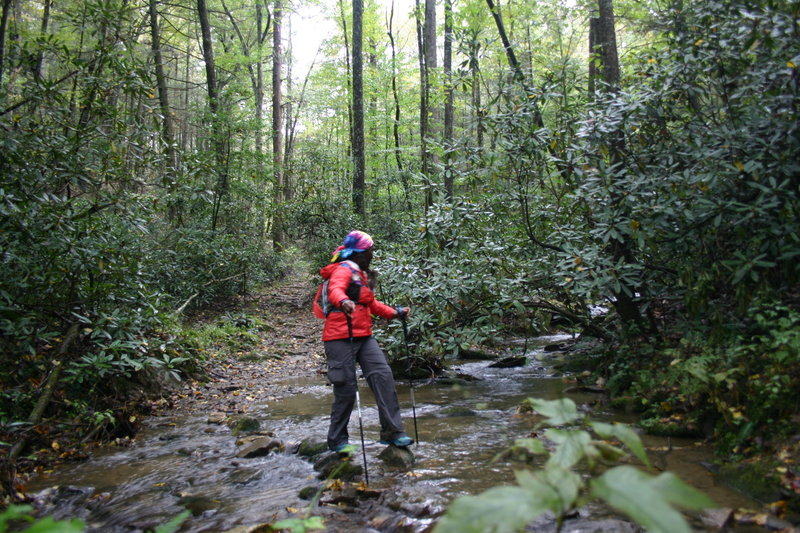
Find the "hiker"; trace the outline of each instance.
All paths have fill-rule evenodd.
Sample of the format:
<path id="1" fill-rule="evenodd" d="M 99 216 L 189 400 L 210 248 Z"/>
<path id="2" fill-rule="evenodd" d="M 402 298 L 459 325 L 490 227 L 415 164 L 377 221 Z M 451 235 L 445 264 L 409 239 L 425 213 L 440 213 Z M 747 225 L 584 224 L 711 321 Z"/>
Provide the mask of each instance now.
<path id="1" fill-rule="evenodd" d="M 325 319 L 322 337 L 327 358 L 328 377 L 333 386 L 334 395 L 327 444 L 332 451 L 340 452 L 349 444 L 348 425 L 355 401 L 358 386 L 355 365 L 357 360 L 376 400 L 381 428 L 379 443 L 403 447 L 408 446 L 414 442 L 404 431 L 393 375 L 384 353 L 372 335 L 372 314 L 388 319 L 403 318 L 410 313 L 410 307 L 393 308 L 377 300 L 373 291 L 375 276 L 369 268 L 373 255 L 373 239 L 362 231 L 352 231 L 345 238 L 342 245 L 335 250 L 330 263 L 320 270 L 323 280 L 328 280 L 320 287 L 314 306 L 315 315 Z"/>

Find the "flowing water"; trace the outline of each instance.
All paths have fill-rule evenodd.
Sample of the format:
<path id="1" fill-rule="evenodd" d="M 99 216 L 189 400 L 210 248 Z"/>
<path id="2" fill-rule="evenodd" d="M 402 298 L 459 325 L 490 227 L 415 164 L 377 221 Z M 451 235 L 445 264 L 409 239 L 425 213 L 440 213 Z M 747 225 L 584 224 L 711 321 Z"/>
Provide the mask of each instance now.
<path id="1" fill-rule="evenodd" d="M 306 508 L 309 504 L 297 495 L 302 488 L 320 484 L 310 463 L 289 452 L 250 459 L 236 459 L 236 439 L 224 425 L 209 425 L 206 415 L 151 417 L 130 447 L 105 449 L 83 463 L 65 465 L 49 476 L 31 481 L 28 492 L 40 491 L 39 498 L 56 518 L 77 516 L 87 522 L 92 530 L 107 532 L 147 530 L 189 509 L 193 512 L 181 531 L 228 531 L 287 517 L 289 510 Z M 395 503 L 390 509 L 410 531 L 423 531 L 455 496 L 475 494 L 496 485 L 514 483 L 511 463 L 490 461 L 514 439 L 527 435 L 533 428 L 532 417 L 516 416 L 516 409 L 526 397 L 553 399 L 565 396 L 563 380 L 553 375 L 542 347 L 568 337 L 539 337 L 528 351 L 529 364 L 518 368 L 489 368 L 490 361 L 458 363 L 458 371 L 481 379 L 465 384 L 430 383 L 413 388 L 419 444 L 411 448 L 417 459 L 412 472 L 400 472 L 384 466 L 377 456 L 384 447 L 378 444 L 378 415 L 370 392 L 361 380 L 361 397 L 370 487 L 393 493 Z M 289 448 L 306 438 L 324 439 L 332 394 L 323 375 L 315 380 L 291 383 L 298 393 L 276 401 L 252 405 L 249 412 Z M 710 451 L 692 441 L 672 439 L 670 453 L 656 451 L 653 459 L 708 494 L 721 508 L 753 507 L 757 504 L 721 484 L 701 464 L 712 459 Z M 591 410 L 592 419 L 630 421 L 604 407 L 596 394 L 567 393 L 581 408 Z M 414 435 L 410 388 L 405 381 L 397 385 L 408 433 Z M 360 444 L 356 410 L 350 425 L 351 442 Z M 646 445 L 656 450 L 666 449 L 666 440 L 646 437 Z M 589 508 L 589 521 L 606 518 L 604 510 Z M 543 523 L 541 531 L 552 531 L 552 523 Z"/>

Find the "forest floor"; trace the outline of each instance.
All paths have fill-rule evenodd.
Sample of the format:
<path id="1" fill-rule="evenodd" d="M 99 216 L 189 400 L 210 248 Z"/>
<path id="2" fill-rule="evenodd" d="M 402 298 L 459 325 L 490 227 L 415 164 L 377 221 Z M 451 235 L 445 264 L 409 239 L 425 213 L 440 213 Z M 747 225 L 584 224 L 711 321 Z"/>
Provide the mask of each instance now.
<path id="1" fill-rule="evenodd" d="M 199 312 L 189 318 L 189 322 L 196 327 L 217 322 L 224 316 L 227 320 L 239 318 L 255 320 L 258 329 L 255 342 L 239 350 L 230 350 L 208 355 L 197 375 L 180 383 L 160 398 L 151 399 L 152 413 L 157 415 L 175 411 L 190 414 L 206 415 L 216 413 L 232 416 L 247 413 L 250 406 L 272 401 L 300 392 L 301 386 L 294 384 L 312 378 L 319 378 L 325 374 L 325 359 L 321 333 L 323 322 L 312 315 L 311 306 L 318 279 L 309 273 L 291 272 L 286 278 L 213 308 Z M 91 453 L 91 446 L 79 446 L 77 437 L 71 445 L 68 436 L 62 434 L 61 446 L 43 447 L 38 453 L 40 462 L 22 463 L 19 473 L 23 479 L 36 471 L 46 470 L 59 462 L 83 459 Z M 331 531 L 339 530 L 346 531 L 365 526 L 369 523 L 368 511 L 365 507 L 362 513 L 347 516 L 343 513 L 324 512 Z"/>
<path id="2" fill-rule="evenodd" d="M 218 323 L 222 320 L 249 320 L 253 322 L 256 341 L 236 350 L 224 349 L 217 352 L 210 350 L 194 375 L 138 402 L 141 411 L 134 416 L 136 423 L 132 425 L 132 437 L 101 439 L 82 443 L 82 435 L 68 431 L 51 429 L 33 445 L 39 449 L 18 462 L 16 474 L 17 499 L 34 503 L 24 489 L 28 479 L 47 472 L 61 463 L 81 461 L 89 457 L 100 446 L 129 446 L 136 437 L 135 430 L 147 416 L 162 416 L 180 413 L 191 416 L 220 416 L 233 420 L 249 411 L 250 406 L 270 402 L 300 392 L 303 385 L 295 385 L 311 378 L 321 379 L 326 371 L 324 351 L 321 335 L 323 322 L 312 315 L 311 306 L 316 289 L 316 280 L 311 274 L 293 271 L 284 279 L 214 307 L 197 312 L 186 319 L 190 327 L 200 329 L 205 325 Z M 327 510 L 324 514 L 330 531 L 349 531 L 361 528 L 369 518 L 365 513 L 351 515 Z M 59 445 L 46 446 L 51 440 Z M 317 439 L 324 442 L 324 434 Z"/>
<path id="3" fill-rule="evenodd" d="M 292 273 L 284 280 L 242 297 L 226 306 L 224 312 L 230 316 L 251 317 L 264 324 L 258 344 L 243 351 L 224 355 L 212 356 L 206 363 L 202 379 L 188 381 L 173 393 L 168 404 L 169 408 L 187 412 L 214 411 L 230 414 L 246 412 L 250 403 L 278 398 L 293 393 L 294 387 L 289 383 L 296 378 L 303 378 L 325 373 L 325 359 L 321 335 L 323 322 L 312 315 L 311 305 L 316 288 L 310 276 L 302 273 Z M 221 313 L 216 309 L 191 318 L 198 323 L 215 320 Z"/>

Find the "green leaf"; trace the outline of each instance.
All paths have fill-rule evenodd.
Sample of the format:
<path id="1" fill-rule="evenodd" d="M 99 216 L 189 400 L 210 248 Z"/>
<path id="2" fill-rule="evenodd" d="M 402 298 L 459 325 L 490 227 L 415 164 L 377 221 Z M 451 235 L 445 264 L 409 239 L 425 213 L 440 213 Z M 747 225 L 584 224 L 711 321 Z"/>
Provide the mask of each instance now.
<path id="1" fill-rule="evenodd" d="M 686 509 L 699 510 L 715 506 L 716 504 L 707 496 L 703 493 L 687 484 L 674 474 L 670 472 L 664 472 L 651 481 L 657 491 L 665 497 L 672 504 Z"/>
<path id="2" fill-rule="evenodd" d="M 273 530 L 280 530 L 287 529 L 294 533 L 304 533 L 309 530 L 316 530 L 325 529 L 325 525 L 323 519 L 317 516 L 312 516 L 307 518 L 291 518 L 282 520 L 271 525 Z"/>
<path id="3" fill-rule="evenodd" d="M 605 439 L 617 439 L 622 443 L 644 464 L 651 468 L 651 464 L 646 454 L 645 449 L 638 434 L 633 429 L 626 425 L 617 423 L 611 424 L 599 422 L 592 422 L 590 425 L 598 435 Z"/>
<path id="4" fill-rule="evenodd" d="M 51 517 L 46 517 L 38 521 L 30 527 L 24 530 L 25 533 L 82 533 L 86 530 L 84 523 L 78 519 L 74 519 L 67 521 L 56 521 Z"/>
<path id="5" fill-rule="evenodd" d="M 165 523 L 156 527 L 154 533 L 173 533 L 178 530 L 185 520 L 192 514 L 188 510 L 181 513 Z"/>
<path id="6" fill-rule="evenodd" d="M 524 527 L 527 523 L 548 510 L 543 500 L 538 500 L 531 496 L 531 491 L 517 486 L 493 487 L 478 496 L 463 496 L 456 499 L 448 508 L 447 512 L 439 521 L 434 529 L 434 533 L 512 533 Z"/>
<path id="7" fill-rule="evenodd" d="M 540 439 L 530 438 L 524 438 L 522 439 L 516 439 L 514 442 L 514 447 L 520 447 L 525 449 L 533 454 L 546 454 L 547 450 L 544 445 L 544 444 Z"/>
<path id="8" fill-rule="evenodd" d="M 8 508 L 0 513 L 0 532 L 6 532 L 6 522 L 22 519 L 30 520 L 30 513 L 33 512 L 33 506 L 29 505 L 9 505 Z"/>
<path id="9" fill-rule="evenodd" d="M 682 514 L 673 508 L 671 504 L 676 503 L 696 509 L 712 506 L 712 502 L 705 496 L 683 482 L 675 476 L 667 473 L 653 477 L 631 466 L 619 466 L 608 471 L 598 478 L 591 480 L 591 492 L 593 496 L 600 498 L 614 508 L 622 512 L 647 529 L 649 533 L 691 533 L 691 530 Z"/>
<path id="10" fill-rule="evenodd" d="M 536 412 L 548 419 L 547 423 L 552 426 L 564 425 L 576 421 L 579 417 L 576 404 L 571 399 L 565 398 L 563 399 L 553 400 L 529 399 L 530 403 Z"/>
<path id="11" fill-rule="evenodd" d="M 583 483 L 579 474 L 556 466 L 534 473 L 523 470 L 514 472 L 520 486 L 530 492 L 532 497 L 557 515 L 562 515 L 573 507 Z"/>
<path id="12" fill-rule="evenodd" d="M 592 444 L 598 449 L 602 458 L 608 461 L 616 462 L 627 455 L 625 451 L 615 446 L 608 444 L 604 442 L 596 441 Z"/>
<path id="13" fill-rule="evenodd" d="M 583 458 L 588 455 L 596 456 L 598 452 L 591 444 L 591 437 L 588 432 L 580 430 L 561 430 L 551 429 L 545 432 L 545 437 L 557 444 L 556 451 L 548 458 L 547 466 L 559 466 L 563 468 L 569 468 L 575 465 Z"/>

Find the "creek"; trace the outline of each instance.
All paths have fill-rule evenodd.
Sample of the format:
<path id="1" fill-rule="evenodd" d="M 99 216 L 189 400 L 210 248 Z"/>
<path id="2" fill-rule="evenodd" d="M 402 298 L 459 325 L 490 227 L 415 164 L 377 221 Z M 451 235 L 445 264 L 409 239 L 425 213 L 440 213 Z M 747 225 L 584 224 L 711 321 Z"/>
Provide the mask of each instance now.
<path id="1" fill-rule="evenodd" d="M 45 512 L 57 518 L 79 517 L 89 525 L 89 531 L 116 532 L 147 531 L 188 509 L 193 512 L 180 531 L 204 532 L 249 531 L 251 525 L 266 524 L 307 508 L 309 502 L 298 497 L 302 488 L 320 484 L 311 463 L 288 451 L 250 459 L 237 459 L 236 439 L 227 426 L 209 424 L 207 412 L 195 415 L 171 414 L 149 418 L 131 446 L 103 448 L 81 463 L 63 464 L 48 476 L 33 479 L 25 489 L 36 497 Z M 469 383 L 416 383 L 414 394 L 419 443 L 411 447 L 417 462 L 409 473 L 384 466 L 378 455 L 385 448 L 378 443 L 378 416 L 371 394 L 362 378 L 360 385 L 370 487 L 392 495 L 354 513 L 363 515 L 338 528 L 326 518 L 330 531 L 425 531 L 453 498 L 463 494 L 476 494 L 496 485 L 513 483 L 512 463 L 491 460 L 514 440 L 533 431 L 533 417 L 516 416 L 516 409 L 526 397 L 553 399 L 565 396 L 565 381 L 554 374 L 543 346 L 565 340 L 566 336 L 539 337 L 527 345 L 528 365 L 516 368 L 489 368 L 490 361 L 461 361 L 454 365 L 460 372 L 480 379 Z M 252 404 L 248 412 L 290 449 L 305 438 L 325 439 L 332 392 L 323 375 L 317 378 L 286 382 L 294 393 L 278 400 Z M 666 439 L 644 437 L 652 459 L 708 494 L 722 508 L 758 508 L 758 504 L 718 481 L 702 464 L 714 460 L 710 449 L 692 440 L 672 439 L 669 448 Z M 591 410 L 592 419 L 631 422 L 632 418 L 608 409 L 596 393 L 567 393 L 583 409 Z M 598 524 L 614 516 L 599 506 L 582 509 L 575 528 L 565 527 L 564 531 L 590 531 L 585 524 Z M 398 391 L 408 434 L 415 436 L 409 382 L 399 382 Z M 360 445 L 356 410 L 350 424 L 351 443 Z M 530 531 L 554 531 L 552 520 L 544 519 Z M 360 452 L 353 460 L 362 461 Z"/>

